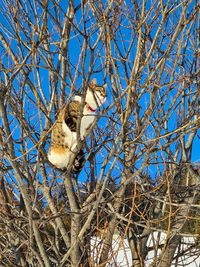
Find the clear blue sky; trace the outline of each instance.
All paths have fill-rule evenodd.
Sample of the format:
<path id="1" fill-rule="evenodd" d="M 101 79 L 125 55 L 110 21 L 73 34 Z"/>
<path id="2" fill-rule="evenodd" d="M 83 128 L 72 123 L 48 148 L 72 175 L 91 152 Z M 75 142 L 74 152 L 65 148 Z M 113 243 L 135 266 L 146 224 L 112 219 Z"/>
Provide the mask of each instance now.
<path id="1" fill-rule="evenodd" d="M 126 11 L 127 17 L 129 17 L 130 21 L 124 16 L 122 20 L 120 29 L 116 35 L 118 48 L 121 50 L 123 57 L 133 38 L 135 38 L 134 43 L 131 49 L 127 64 L 127 68 L 133 65 L 136 53 L 137 39 L 138 36 L 132 29 L 137 26 L 137 22 L 131 19 L 132 14 L 134 11 L 134 7 L 130 8 L 130 1 L 125 1 L 123 7 Z M 100 42 L 95 53 L 95 72 L 92 77 L 96 77 L 99 83 L 103 83 L 105 77 L 108 84 L 108 99 L 105 105 L 107 107 L 113 103 L 114 99 L 112 88 L 110 82 L 109 76 L 105 74 L 105 69 L 100 69 L 105 58 L 105 45 L 101 42 Z M 72 73 L 76 74 L 76 69 L 81 51 L 83 38 L 76 32 L 76 33 L 71 34 L 71 39 L 69 43 L 69 53 L 71 64 L 72 62 L 71 69 Z M 114 133 L 109 133 L 110 118 L 120 120 L 117 114 L 115 118 L 112 113 L 117 111 L 114 106 L 106 115 L 106 117 L 100 119 L 98 125 L 102 132 L 106 129 L 105 135 L 100 142 L 102 142 L 108 133 L 115 139 L 120 128 L 120 125 L 115 124 Z M 42 86 L 47 100 L 51 99 L 50 98 L 49 70 L 44 68 L 45 64 L 41 59 L 40 64 L 40 70 Z M 119 92 L 121 93 L 126 89 L 127 85 L 125 78 L 123 66 L 120 63 L 120 56 L 112 42 L 112 49 L 113 54 L 116 59 L 119 77 L 121 78 Z M 54 23 L 51 20 L 48 25 L 51 36 L 52 43 L 51 47 L 52 52 L 57 52 L 57 45 L 53 44 L 53 42 L 60 42 L 60 37 L 58 33 L 58 29 Z M 170 14 L 171 18 L 166 25 L 163 26 L 163 30 L 171 36 L 171 24 L 176 25 L 178 22 L 181 8 L 177 8 Z M 141 108 L 141 117 L 143 116 L 147 106 L 149 105 L 149 91 L 152 88 L 147 86 L 146 91 L 140 99 L 139 104 Z M 198 134 L 194 140 L 194 144 L 192 152 L 192 162 L 196 162 L 199 161 L 200 157 L 199 149 L 200 145 Z M 168 125 L 168 130 L 173 131 L 177 126 L 177 113 L 178 109 L 174 109 L 169 116 Z M 167 110 L 178 90 L 181 90 L 181 85 L 176 83 L 178 87 L 171 90 L 165 103 L 165 109 Z M 97 155 L 97 172 L 99 172 L 102 161 L 106 158 L 108 152 L 105 148 Z M 152 24 L 152 28 L 150 32 L 150 37 L 154 38 L 156 32 L 162 19 L 160 14 Z M 185 57 L 188 58 L 188 62 L 192 61 L 194 56 L 193 51 L 193 45 L 191 41 L 188 45 L 185 51 Z M 162 42 L 161 49 L 165 52 L 171 39 L 161 34 L 158 42 Z M 175 56 L 178 46 L 179 37 L 173 50 L 174 56 L 172 55 L 167 63 L 166 70 L 169 70 L 170 66 L 173 67 Z M 82 81 L 83 77 L 78 73 L 75 85 L 77 92 L 81 90 Z M 139 93 L 140 91 L 139 84 L 144 84 L 144 83 L 148 76 L 145 69 L 138 82 Z M 80 9 L 76 16 L 76 23 L 82 31 L 83 27 L 80 23 L 82 16 Z M 86 56 L 85 67 L 85 76 L 86 78 L 89 67 L 90 53 L 88 52 Z M 64 12 L 59 14 L 62 22 L 64 19 L 64 14 L 68 1 L 60 1 Z M 150 66 L 154 67 L 154 61 L 158 60 L 162 55 L 158 52 L 152 56 Z M 161 84 L 163 83 L 170 82 L 170 77 L 168 73 L 162 73 Z M 10 28 L 5 15 L 4 17 L 1 12 L 0 22 L 9 29 Z M 187 74 L 187 69 L 188 67 L 184 62 L 183 70 L 185 72 L 181 73 L 182 67 L 177 65 L 177 73 L 182 74 Z M 14 51 L 18 50 L 15 40 L 9 35 L 9 39 L 11 42 L 11 46 Z M 87 27 L 91 26 L 91 32 L 95 26 L 95 20 L 90 18 L 87 23 Z M 90 41 L 90 45 L 94 44 L 94 43 L 98 37 L 99 31 L 93 33 L 92 39 Z M 152 16 L 155 15 L 156 6 L 153 11 L 149 14 L 148 23 L 152 20 Z M 68 95 L 70 88 L 70 83 L 68 77 L 67 78 L 66 95 Z M 27 101 L 27 109 L 30 115 L 34 115 L 34 110 L 28 107 L 29 101 Z M 187 15 L 189 15 L 194 6 L 195 2 L 194 0 L 189 7 Z M 58 54 L 54 53 L 54 62 L 56 67 L 58 59 Z M 118 170 L 121 168 L 119 163 L 114 172 L 118 176 Z M 162 155 L 158 153 L 157 161 L 162 161 Z M 107 145 L 109 150 L 113 143 L 108 140 Z M 4 55 L 2 59 L 5 65 L 7 61 L 7 57 Z M 193 91 L 197 90 L 197 84 L 192 84 Z M 53 7 L 50 3 L 49 9 L 54 15 Z M 124 97 L 123 102 L 123 108 L 126 109 L 126 101 Z M 28 52 L 27 49 L 23 47 L 23 52 L 25 56 Z M 36 23 L 34 17 L 30 15 L 30 9 L 29 14 L 32 18 L 33 25 Z M 151 8 L 150 2 L 147 0 L 147 8 Z M 175 148 L 175 147 L 175 143 L 171 148 L 172 154 Z M 18 80 L 12 84 L 19 86 Z M 36 11 L 40 13 L 42 18 L 41 8 Z M 165 144 L 166 140 L 161 140 L 161 144 Z M 34 97 L 29 91 L 29 97 L 34 98 Z M 33 81 L 34 77 L 31 73 L 30 77 Z M 163 86 L 163 90 L 167 90 L 167 86 Z M 154 164 L 151 173 L 153 173 L 155 169 Z M 37 117 L 32 120 L 36 123 Z M 15 131 L 16 136 L 14 135 L 17 139 L 17 131 Z M 151 138 L 155 137 L 155 133 L 154 133 Z M 134 24 L 129 24 L 131 20 Z M 87 170 L 88 162 L 86 165 L 86 172 Z M 165 133 L 162 129 L 161 134 Z M 179 97 L 176 104 L 177 104 L 180 99 Z M 79 2 L 75 0 L 75 4 Z M 21 38 L 25 38 L 23 34 Z M 130 68 L 128 71 L 130 76 Z M 38 38 L 35 35 L 35 40 Z M 191 29 L 191 36 L 193 32 Z M 41 18 L 40 25 L 42 22 Z M 196 106 L 195 108 L 200 108 Z M 151 126 L 149 126 L 150 131 Z"/>

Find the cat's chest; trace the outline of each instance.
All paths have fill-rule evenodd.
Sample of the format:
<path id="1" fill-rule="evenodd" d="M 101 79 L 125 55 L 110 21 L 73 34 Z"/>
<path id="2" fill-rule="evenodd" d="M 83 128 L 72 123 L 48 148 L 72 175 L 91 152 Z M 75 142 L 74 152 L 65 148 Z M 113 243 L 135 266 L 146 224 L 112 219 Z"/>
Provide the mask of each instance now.
<path id="1" fill-rule="evenodd" d="M 81 129 L 80 135 L 81 133 L 81 137 L 85 137 L 86 136 L 86 132 L 89 130 L 93 123 L 95 119 L 95 113 L 87 110 L 88 109 L 84 110 L 82 119 L 81 120 L 81 127 L 80 131 Z"/>
<path id="2" fill-rule="evenodd" d="M 85 129 L 90 128 L 91 124 L 94 122 L 95 116 L 93 115 L 84 115 L 81 121 L 81 127 L 85 128 L 87 128 Z"/>

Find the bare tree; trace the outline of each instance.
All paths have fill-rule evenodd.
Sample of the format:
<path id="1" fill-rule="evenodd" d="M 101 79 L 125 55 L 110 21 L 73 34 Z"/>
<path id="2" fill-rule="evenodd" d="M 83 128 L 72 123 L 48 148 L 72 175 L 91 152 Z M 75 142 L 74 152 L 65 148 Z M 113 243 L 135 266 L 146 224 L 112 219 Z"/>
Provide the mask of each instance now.
<path id="1" fill-rule="evenodd" d="M 132 257 L 131 266 L 145 266 L 149 251 L 154 251 L 150 266 L 177 266 L 181 257 L 189 253 L 193 256 L 194 243 L 182 249 L 183 236 L 189 235 L 195 238 L 197 245 L 199 234 L 199 167 L 193 162 L 198 160 L 199 133 L 200 51 L 200 7 L 198 1 L 144 1 L 41 1 L 1 0 L 0 5 L 0 69 L 0 106 L 1 122 L 0 141 L 1 145 L 0 198 L 0 261 L 2 266 L 105 266 L 112 262 L 112 242 L 115 234 L 123 240 L 128 239 Z M 89 83 L 94 76 L 101 84 L 108 82 L 108 99 L 98 116 L 96 126 L 83 145 L 87 160 L 82 171 L 78 176 L 71 173 L 71 164 L 65 173 L 54 168 L 47 160 L 47 155 L 52 127 L 61 108 L 78 93 L 84 96 Z M 160 233 L 165 233 L 166 237 L 163 243 L 159 241 Z M 148 242 L 149 238 L 153 243 L 152 247 Z M 94 239 L 98 242 L 92 245 Z M 199 253 L 196 246 L 195 253 Z"/>

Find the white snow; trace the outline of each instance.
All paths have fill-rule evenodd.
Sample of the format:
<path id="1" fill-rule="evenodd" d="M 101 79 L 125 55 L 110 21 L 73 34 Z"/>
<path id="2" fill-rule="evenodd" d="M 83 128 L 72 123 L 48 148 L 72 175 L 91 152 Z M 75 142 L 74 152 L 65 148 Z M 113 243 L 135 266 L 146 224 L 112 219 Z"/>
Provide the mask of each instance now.
<path id="1" fill-rule="evenodd" d="M 119 235 L 115 235 L 113 239 L 112 247 L 110 251 L 109 261 L 108 262 L 107 267 L 132 267 L 131 260 L 131 252 L 129 248 L 128 241 Z M 200 247 L 195 246 L 195 238 L 193 237 L 183 237 L 181 244 L 176 252 L 179 250 L 179 253 L 187 249 L 189 250 L 178 258 L 178 261 L 173 261 L 171 266 L 196 267 L 200 267 Z M 153 232 L 149 238 L 147 243 L 148 247 L 152 247 L 152 249 L 147 255 L 145 263 L 145 267 L 148 267 L 153 261 L 155 256 L 159 256 L 161 252 L 161 248 L 158 248 L 154 256 L 155 252 L 153 249 L 156 243 L 159 244 L 163 244 L 166 240 L 166 234 L 164 233 Z M 94 266 L 98 265 L 99 258 L 103 243 L 101 239 L 97 237 L 93 237 L 91 244 L 92 252 L 92 256 L 94 260 Z M 190 245 L 194 245 L 191 249 L 189 249 Z"/>

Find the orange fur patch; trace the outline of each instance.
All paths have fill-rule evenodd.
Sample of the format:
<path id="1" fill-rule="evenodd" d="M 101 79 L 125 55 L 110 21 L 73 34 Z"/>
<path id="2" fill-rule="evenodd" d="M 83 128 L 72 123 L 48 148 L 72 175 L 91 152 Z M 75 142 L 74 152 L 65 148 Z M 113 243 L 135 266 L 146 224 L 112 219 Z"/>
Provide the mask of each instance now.
<path id="1" fill-rule="evenodd" d="M 51 153 L 60 154 L 66 153 L 70 150 L 68 148 L 61 146 L 51 146 Z"/>

